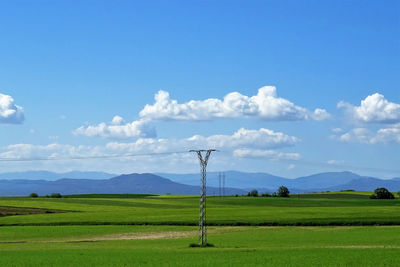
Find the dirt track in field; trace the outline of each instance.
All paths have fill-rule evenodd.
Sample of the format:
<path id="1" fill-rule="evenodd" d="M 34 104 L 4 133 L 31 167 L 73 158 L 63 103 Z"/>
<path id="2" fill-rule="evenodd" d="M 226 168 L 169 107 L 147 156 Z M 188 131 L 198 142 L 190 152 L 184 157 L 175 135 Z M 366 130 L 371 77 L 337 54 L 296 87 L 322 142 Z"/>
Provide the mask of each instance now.
<path id="1" fill-rule="evenodd" d="M 122 240 L 131 240 L 164 239 L 171 239 L 178 238 L 191 237 L 196 235 L 196 232 L 192 231 L 169 231 L 165 232 L 161 232 L 135 233 L 130 233 L 116 234 L 100 236 L 95 237 L 86 239 L 84 240 L 91 241 L 99 241 Z"/>

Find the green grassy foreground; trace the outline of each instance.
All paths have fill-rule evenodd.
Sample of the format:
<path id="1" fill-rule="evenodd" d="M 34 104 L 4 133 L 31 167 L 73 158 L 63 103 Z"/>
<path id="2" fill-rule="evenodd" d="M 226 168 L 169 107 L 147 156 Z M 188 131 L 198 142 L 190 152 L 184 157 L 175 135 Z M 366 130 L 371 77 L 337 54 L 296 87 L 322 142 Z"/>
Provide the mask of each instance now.
<path id="1" fill-rule="evenodd" d="M 398 256 L 400 251 L 399 226 L 341 227 L 209 227 L 209 240 L 216 246 L 209 248 L 189 248 L 189 244 L 196 240 L 196 227 L 174 226 L 59 226 L 55 227 L 45 226 L 21 227 L 0 227 L 0 240 L 7 240 L 0 243 L 0 266 L 7 266 L 180 266 L 324 266 L 400 266 L 400 260 Z M 156 233 L 173 233 L 171 238 L 164 238 Z M 117 240 L 130 235 L 131 240 Z M 178 237 L 173 236 L 180 233 L 186 234 Z M 153 239 L 143 239 L 148 235 Z"/>
<path id="2" fill-rule="evenodd" d="M 290 198 L 212 197 L 207 198 L 207 208 L 208 230 L 208 239 L 215 247 L 203 248 L 190 248 L 189 244 L 197 242 L 198 197 L 188 196 L 120 195 L 84 195 L 58 199 L 46 198 L 0 198 L 0 210 L 24 210 L 29 213 L 40 209 L 61 212 L 0 217 L 0 266 L 237 266 L 400 266 L 400 200 L 369 200 L 367 192 L 336 192 L 330 193 L 295 195 Z M 259 225 L 283 225 L 279 226 L 263 226 Z"/>
<path id="3" fill-rule="evenodd" d="M 325 197 L 320 197 L 318 193 L 313 197 L 270 198 L 260 197 L 255 198 L 249 197 L 228 197 L 224 198 L 212 197 L 207 198 L 207 217 L 209 225 L 255 225 L 378 225 L 400 225 L 400 200 L 373 200 L 362 197 L 349 197 L 350 193 L 344 196 L 327 193 Z M 102 225 L 106 224 L 115 225 L 139 225 L 143 224 L 158 225 L 198 225 L 198 210 L 199 202 L 198 197 L 188 196 L 142 196 L 126 198 L 103 198 L 85 198 L 63 198 L 59 199 L 45 198 L 0 198 L 0 207 L 14 207 L 37 208 L 65 211 L 61 213 L 0 217 L 0 225 Z"/>

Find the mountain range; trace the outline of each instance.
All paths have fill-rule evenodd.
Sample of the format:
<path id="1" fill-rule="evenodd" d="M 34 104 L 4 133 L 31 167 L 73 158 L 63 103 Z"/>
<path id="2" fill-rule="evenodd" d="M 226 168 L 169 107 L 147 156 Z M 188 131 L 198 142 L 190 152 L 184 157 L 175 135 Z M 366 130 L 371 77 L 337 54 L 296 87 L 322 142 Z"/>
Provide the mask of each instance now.
<path id="1" fill-rule="evenodd" d="M 0 174 L 0 196 L 19 196 L 28 195 L 33 192 L 43 195 L 54 193 L 69 194 L 114 193 L 183 194 L 195 195 L 199 194 L 200 173 L 186 174 L 158 173 L 154 174 L 136 174 L 116 175 L 100 172 L 80 172 L 58 173 L 43 171 L 32 171 L 28 172 L 6 173 Z M 291 179 L 276 176 L 266 173 L 250 173 L 234 171 L 226 171 L 225 176 L 225 194 L 229 195 L 236 194 L 245 194 L 252 189 L 256 189 L 261 193 L 271 193 L 276 191 L 279 186 L 284 185 L 293 193 L 349 190 L 366 191 L 372 191 L 378 187 L 385 187 L 391 191 L 400 191 L 400 178 L 385 179 L 363 176 L 350 172 L 327 172 Z M 208 172 L 207 177 L 207 193 L 211 195 L 218 195 L 219 189 L 218 172 Z"/>
<path id="2" fill-rule="evenodd" d="M 250 173 L 234 171 L 225 171 L 225 186 L 247 190 L 256 189 L 261 192 L 273 193 L 282 185 L 288 187 L 290 191 L 295 193 L 310 192 L 335 191 L 346 190 L 350 189 L 362 191 L 372 191 L 378 187 L 385 187 L 392 191 L 396 191 L 400 190 L 400 178 L 386 179 L 382 179 L 371 177 L 361 176 L 351 172 L 330 172 L 315 174 L 308 176 L 300 177 L 293 179 L 284 178 L 266 173 Z M 191 185 L 198 185 L 200 180 L 200 174 L 180 174 L 158 173 L 159 176 L 165 177 L 179 183 L 183 183 Z M 208 185 L 218 187 L 219 183 L 218 176 L 220 172 L 208 172 L 207 177 Z"/>
<path id="3" fill-rule="evenodd" d="M 198 195 L 200 191 L 199 186 L 188 185 L 177 183 L 165 178 L 152 174 L 143 173 L 145 174 L 130 174 L 117 176 L 109 179 L 75 179 L 65 178 L 54 181 L 17 179 L 18 180 L 0 180 L 0 196 L 26 196 L 33 192 L 42 195 L 47 195 L 53 193 L 59 193 L 63 195 L 76 194 L 163 194 Z M 232 188 L 227 188 L 226 193 L 230 195 L 237 194 L 246 194 L 244 190 Z M 207 194 L 214 195 L 218 192 L 217 188 L 207 187 Z"/>

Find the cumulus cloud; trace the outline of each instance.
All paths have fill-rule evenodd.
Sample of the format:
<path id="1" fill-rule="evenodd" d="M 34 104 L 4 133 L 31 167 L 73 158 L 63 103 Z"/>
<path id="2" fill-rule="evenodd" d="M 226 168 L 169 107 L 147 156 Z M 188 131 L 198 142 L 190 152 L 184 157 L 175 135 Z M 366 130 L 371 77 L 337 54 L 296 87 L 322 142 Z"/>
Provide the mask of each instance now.
<path id="1" fill-rule="evenodd" d="M 90 137 L 98 137 L 116 139 L 141 138 L 151 138 L 156 136 L 155 128 L 151 126 L 147 120 L 140 120 L 134 121 L 130 123 L 126 123 L 123 118 L 119 116 L 115 116 L 110 123 L 101 123 L 96 125 L 82 126 L 73 131 L 73 134 L 78 135 L 82 135 Z"/>
<path id="2" fill-rule="evenodd" d="M 354 106 L 348 103 L 342 101 L 337 104 L 338 108 L 343 108 L 350 116 L 352 118 L 357 121 L 367 123 L 396 123 L 400 122 L 400 104 L 389 102 L 382 94 L 377 93 L 367 96 L 363 101 L 362 99 L 360 106 Z"/>
<path id="3" fill-rule="evenodd" d="M 220 149 L 226 151 L 231 151 L 236 149 L 245 148 L 273 149 L 292 146 L 300 141 L 297 137 L 289 136 L 285 134 L 262 128 L 258 130 L 250 130 L 242 128 L 231 135 L 214 135 L 206 137 L 199 135 L 195 135 L 191 137 L 182 139 L 139 139 L 135 142 L 129 143 L 122 143 L 112 142 L 107 144 L 107 148 L 118 153 L 134 153 L 138 152 L 142 153 L 148 151 L 159 153 L 170 151 L 187 151 L 191 149 L 211 148 Z"/>
<path id="4" fill-rule="evenodd" d="M 296 153 L 288 153 L 280 152 L 273 150 L 248 149 L 237 149 L 233 151 L 233 155 L 237 157 L 244 158 L 265 158 L 271 160 L 299 160 L 300 158 L 300 154 Z"/>
<path id="5" fill-rule="evenodd" d="M 345 142 L 356 142 L 369 144 L 386 143 L 395 143 L 400 144 L 400 123 L 396 124 L 375 131 L 365 128 L 356 128 L 340 136 L 339 135 L 339 140 Z"/>
<path id="6" fill-rule="evenodd" d="M 155 96 L 155 103 L 152 105 L 146 105 L 139 115 L 143 118 L 154 120 L 181 120 L 194 121 L 209 120 L 217 118 L 226 118 L 257 117 L 266 120 L 324 120 L 329 118 L 330 114 L 325 110 L 319 108 L 312 112 L 303 107 L 297 106 L 291 102 L 283 98 L 277 96 L 276 88 L 272 86 L 266 86 L 258 89 L 258 94 L 250 97 L 236 92 L 229 93 L 222 100 L 212 98 L 204 100 L 192 100 L 188 102 L 180 104 L 177 100 L 170 99 L 169 93 L 165 91 L 159 91 Z"/>
<path id="7" fill-rule="evenodd" d="M 300 140 L 298 138 L 281 133 L 262 128 L 258 130 L 250 130 L 241 128 L 232 135 L 214 135 L 206 137 L 197 135 L 188 138 L 178 139 L 162 139 L 140 138 L 134 142 L 125 143 L 119 142 L 110 142 L 105 145 L 99 146 L 77 146 L 57 144 L 52 144 L 43 146 L 27 144 L 21 144 L 11 145 L 0 150 L 0 158 L 24 159 L 31 158 L 52 158 L 85 157 L 109 155 L 121 155 L 154 153 L 177 152 L 185 152 L 191 149 L 212 148 L 216 148 L 229 153 L 233 152 L 233 156 L 244 157 L 254 157 L 254 151 L 249 153 L 250 149 L 256 149 L 258 154 L 266 157 L 278 159 L 289 158 L 296 158 L 297 154 L 274 153 L 272 149 L 292 146 Z M 263 149 L 267 150 L 264 153 Z"/>
<path id="8" fill-rule="evenodd" d="M 21 144 L 16 144 L 10 145 L 1 149 L 0 156 L 1 158 L 14 159 L 25 159 L 50 158 L 55 158 L 80 157 L 100 155 L 105 151 L 101 147 L 93 146 L 77 146 L 61 144 L 53 143 L 54 144 L 43 145 Z"/>
<path id="9" fill-rule="evenodd" d="M 207 136 L 195 135 L 189 138 L 175 139 L 168 139 L 140 138 L 132 142 L 110 142 L 104 145 L 87 146 L 78 146 L 54 143 L 47 145 L 15 144 L 0 148 L 0 159 L 7 159 L 64 159 L 55 161 L 37 161 L 33 164 L 24 162 L 24 166 L 30 166 L 29 169 L 46 169 L 56 171 L 68 171 L 73 169 L 100 170 L 119 173 L 124 172 L 167 172 L 172 169 L 187 172 L 198 168 L 198 160 L 196 156 L 188 152 L 191 149 L 216 148 L 222 151 L 213 155 L 212 165 L 226 168 L 235 166 L 235 160 L 255 156 L 253 150 L 257 150 L 258 155 L 269 160 L 290 159 L 295 159 L 299 157 L 296 153 L 283 153 L 273 150 L 285 147 L 291 147 L 301 140 L 297 138 L 262 128 L 257 130 L 240 129 L 231 135 L 217 135 Z M 7 169 L 21 170 L 21 165 L 12 162 L 7 162 Z M 73 160 L 73 158 L 81 159 L 87 157 L 95 157 L 95 159 L 79 160 Z M 152 153 L 159 155 L 157 156 L 148 155 Z M 127 157 L 116 157 L 124 154 Z M 143 155 L 134 157 L 128 155 Z M 104 158 L 108 156 L 113 158 Z"/>
<path id="10" fill-rule="evenodd" d="M 15 124 L 19 124 L 23 122 L 24 120 L 24 115 L 23 108 L 15 104 L 14 105 L 14 100 L 11 96 L 3 94 L 0 94 L 0 123 Z"/>

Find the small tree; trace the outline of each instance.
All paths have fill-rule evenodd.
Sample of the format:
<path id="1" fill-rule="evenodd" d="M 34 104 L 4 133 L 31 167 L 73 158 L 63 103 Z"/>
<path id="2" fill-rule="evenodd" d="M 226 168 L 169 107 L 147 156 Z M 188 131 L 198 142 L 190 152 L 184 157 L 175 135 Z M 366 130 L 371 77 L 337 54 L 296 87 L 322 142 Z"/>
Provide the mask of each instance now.
<path id="1" fill-rule="evenodd" d="M 383 188 L 379 188 L 375 189 L 374 194 L 369 197 L 372 199 L 394 199 L 394 195 L 389 191 L 385 188 L 381 187 Z"/>
<path id="2" fill-rule="evenodd" d="M 254 189 L 255 190 L 250 191 L 248 194 L 248 196 L 257 197 L 258 197 L 258 191 Z"/>
<path id="3" fill-rule="evenodd" d="M 61 198 L 62 197 L 60 193 L 53 193 L 49 196 L 52 198 Z"/>
<path id="4" fill-rule="evenodd" d="M 38 196 L 38 194 L 33 192 L 34 193 L 32 193 L 28 196 L 32 198 L 37 198 Z"/>
<path id="5" fill-rule="evenodd" d="M 281 197 L 289 197 L 290 193 L 287 187 L 283 186 L 280 186 L 278 190 L 278 196 Z"/>

